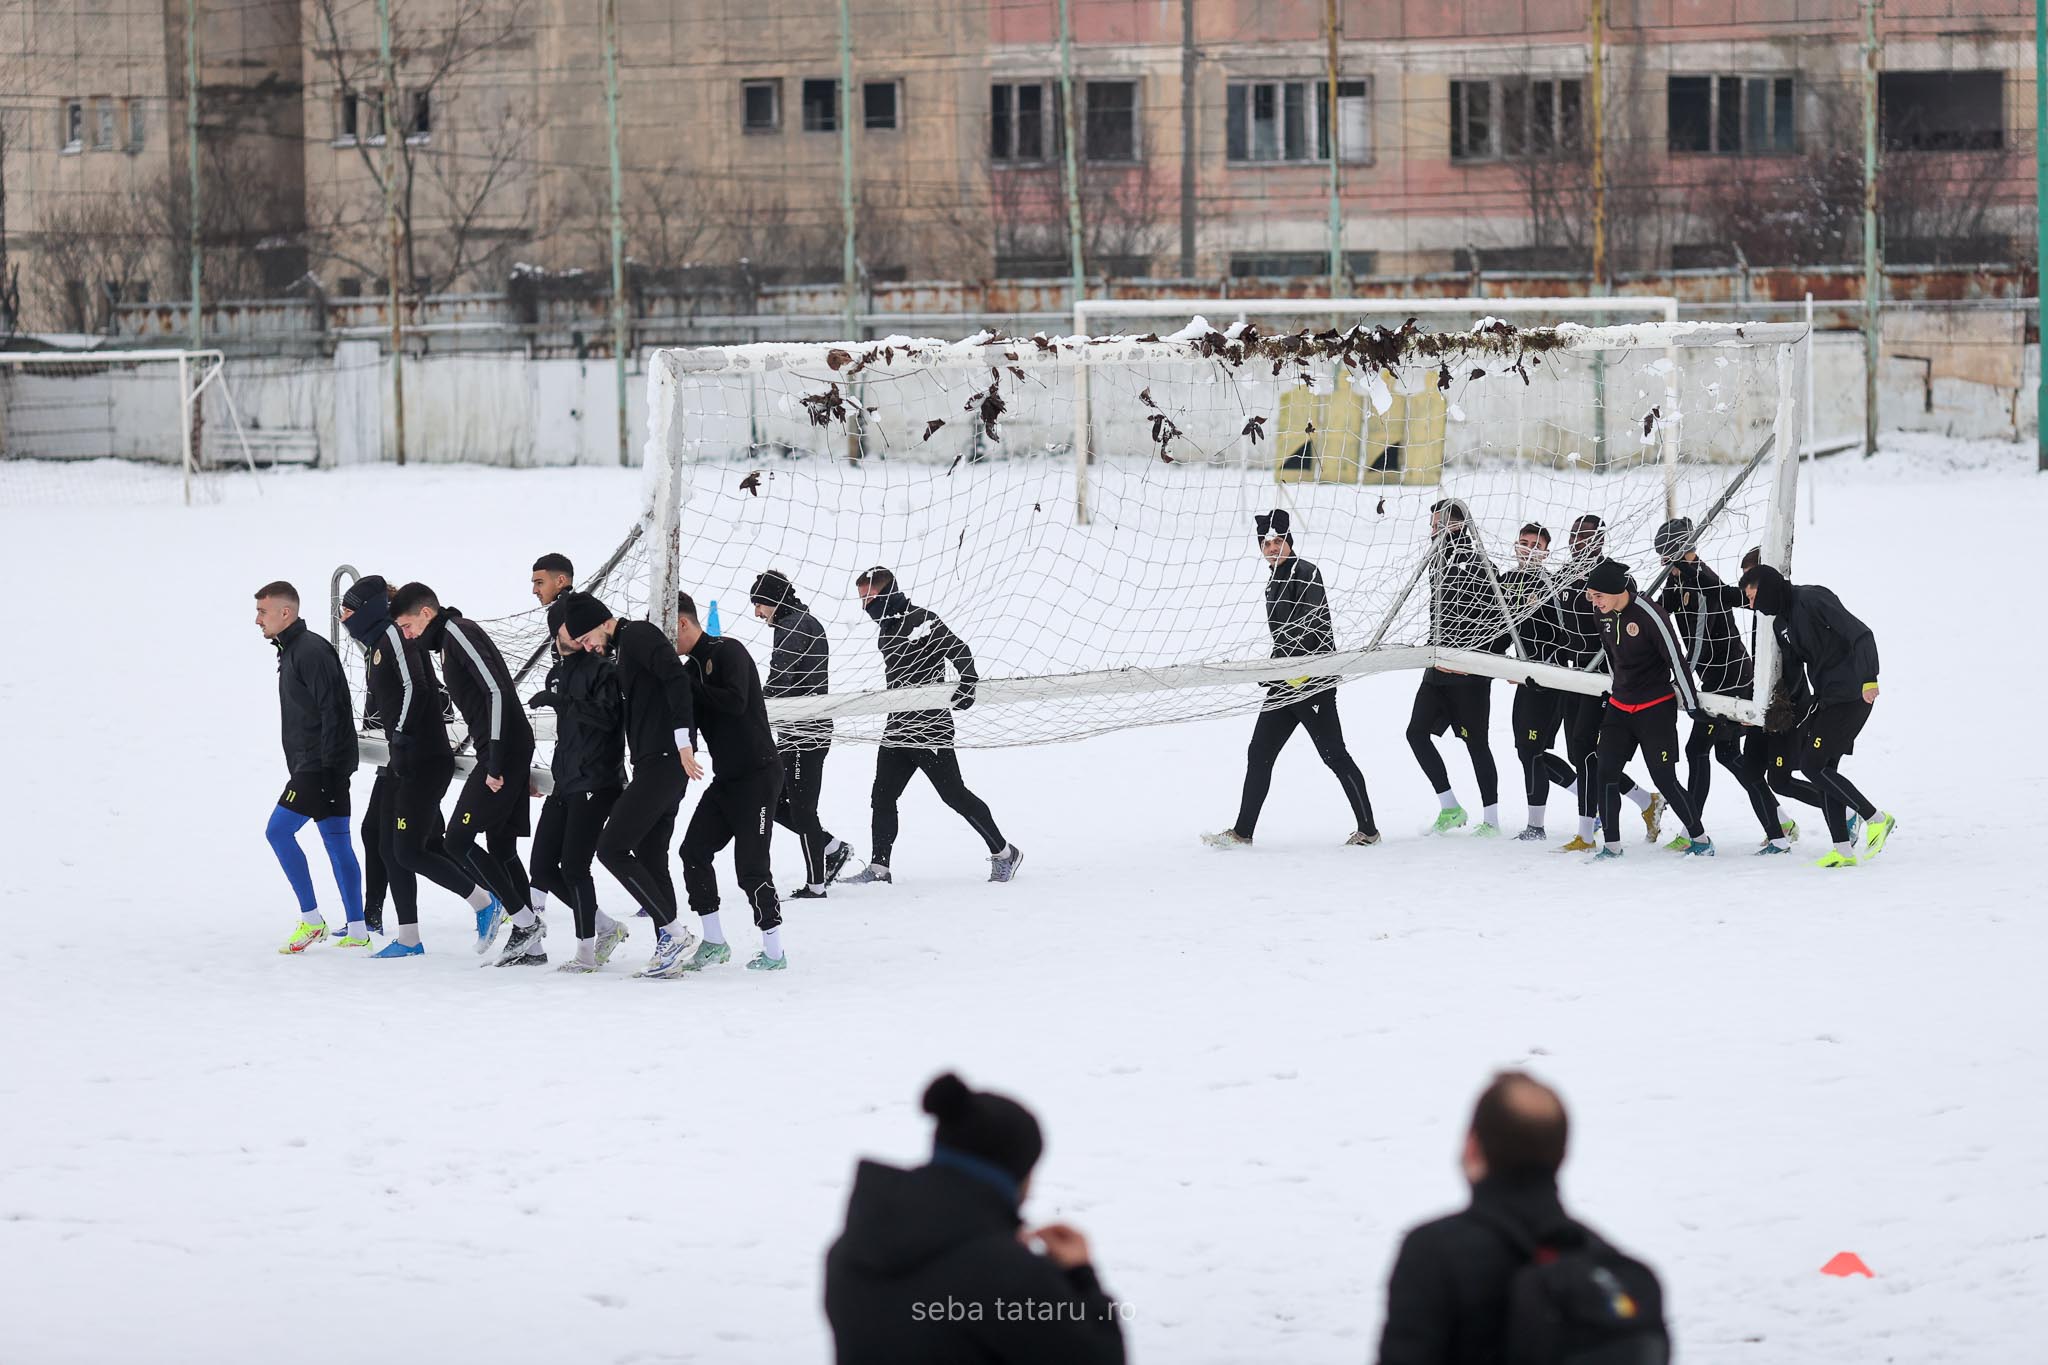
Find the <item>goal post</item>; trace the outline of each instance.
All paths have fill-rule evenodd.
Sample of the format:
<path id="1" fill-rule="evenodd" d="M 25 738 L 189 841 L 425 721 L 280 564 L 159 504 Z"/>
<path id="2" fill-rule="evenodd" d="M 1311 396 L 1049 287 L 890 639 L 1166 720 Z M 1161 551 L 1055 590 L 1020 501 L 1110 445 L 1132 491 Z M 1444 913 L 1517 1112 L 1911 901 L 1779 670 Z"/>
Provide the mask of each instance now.
<path id="1" fill-rule="evenodd" d="M 0 473 L 9 493 L 24 501 L 89 501 L 105 495 L 110 487 L 144 491 L 172 481 L 183 503 L 213 492 L 206 476 L 229 463 L 255 470 L 253 455 L 224 377 L 225 359 L 220 350 L 110 349 L 90 351 L 0 350 Z M 226 421 L 207 423 L 209 404 Z"/>

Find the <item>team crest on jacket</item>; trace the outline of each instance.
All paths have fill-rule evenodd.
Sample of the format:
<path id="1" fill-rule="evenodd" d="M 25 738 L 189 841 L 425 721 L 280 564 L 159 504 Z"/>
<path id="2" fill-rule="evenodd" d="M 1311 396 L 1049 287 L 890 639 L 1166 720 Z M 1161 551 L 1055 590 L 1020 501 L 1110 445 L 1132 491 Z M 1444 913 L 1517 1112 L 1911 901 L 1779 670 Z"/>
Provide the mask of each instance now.
<path id="1" fill-rule="evenodd" d="M 380 666 L 382 660 L 381 649 L 373 650 L 372 661 L 373 666 Z"/>
<path id="2" fill-rule="evenodd" d="M 1631 622 L 1626 625 L 1626 633 L 1631 637 L 1639 636 L 1639 624 Z"/>

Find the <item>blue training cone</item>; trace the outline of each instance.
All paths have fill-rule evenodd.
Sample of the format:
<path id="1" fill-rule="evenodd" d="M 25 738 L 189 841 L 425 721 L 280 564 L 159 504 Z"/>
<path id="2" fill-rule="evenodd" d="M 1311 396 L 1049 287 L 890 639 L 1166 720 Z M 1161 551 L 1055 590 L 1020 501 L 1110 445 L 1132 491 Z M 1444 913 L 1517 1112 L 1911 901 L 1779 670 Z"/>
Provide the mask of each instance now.
<path id="1" fill-rule="evenodd" d="M 721 634 L 717 600 L 713 599 L 709 604 L 709 608 L 706 629 L 708 634 L 715 637 Z"/>

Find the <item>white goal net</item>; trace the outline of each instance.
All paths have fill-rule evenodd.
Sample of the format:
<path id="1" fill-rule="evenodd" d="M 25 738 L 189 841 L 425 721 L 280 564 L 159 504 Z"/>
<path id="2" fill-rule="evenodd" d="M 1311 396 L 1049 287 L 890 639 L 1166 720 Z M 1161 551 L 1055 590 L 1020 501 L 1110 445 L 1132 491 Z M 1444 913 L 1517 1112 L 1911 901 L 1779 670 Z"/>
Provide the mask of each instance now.
<path id="1" fill-rule="evenodd" d="M 223 377 L 223 355 L 213 350 L 0 351 L 0 491 L 11 504 L 129 501 L 207 501 L 219 496 L 221 470 L 254 466 Z"/>
<path id="2" fill-rule="evenodd" d="M 652 357 L 646 507 L 632 537 L 590 585 L 619 611 L 663 621 L 680 587 L 767 662 L 771 628 L 751 616 L 748 588 L 764 569 L 781 571 L 823 626 L 831 647 L 829 696 L 772 701 L 777 722 L 830 714 L 840 741 L 937 742 L 885 716 L 929 709 L 963 746 L 1024 745 L 1260 708 L 1268 681 L 1310 679 L 1312 688 L 1387 669 L 1445 666 L 1597 693 L 1602 674 L 1556 667 L 1521 629 L 1592 563 L 1569 546 L 1572 523 L 1589 513 L 1605 522 L 1605 552 L 1628 563 L 1644 590 L 1659 586 L 1654 537 L 1667 518 L 1690 517 L 1699 555 L 1731 583 L 1749 547 L 1783 567 L 1790 553 L 1802 327 L 1638 322 L 1593 329 L 1489 301 L 1425 326 L 1399 305 L 1301 303 L 1301 317 L 1137 322 L 1094 337 L 1000 337 L 667 350 Z M 892 691 L 855 578 L 886 566 L 910 601 L 938 615 L 971 653 L 980 680 L 972 709 L 950 713 L 952 682 Z M 1310 657 L 1273 657 L 1255 516 L 1286 510 L 1298 555 L 1320 567 L 1335 639 Z M 1552 536 L 1539 591 L 1504 592 L 1519 531 L 1533 522 Z M 537 612 L 492 624 L 515 668 L 540 652 L 544 628 Z M 1432 508 L 1451 498 L 1467 516 L 1458 574 L 1432 531 Z M 1755 718 L 1755 697 L 1709 698 L 1716 710 Z"/>

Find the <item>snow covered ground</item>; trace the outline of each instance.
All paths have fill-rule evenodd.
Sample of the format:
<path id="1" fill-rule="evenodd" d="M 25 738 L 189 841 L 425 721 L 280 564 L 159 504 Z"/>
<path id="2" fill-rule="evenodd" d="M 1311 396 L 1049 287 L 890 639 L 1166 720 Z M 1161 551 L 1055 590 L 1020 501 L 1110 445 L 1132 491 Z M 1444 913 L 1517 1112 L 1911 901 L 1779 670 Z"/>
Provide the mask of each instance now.
<path id="1" fill-rule="evenodd" d="M 1561 1086 L 1575 1116 L 1567 1201 L 1664 1273 L 1683 1358 L 1698 1362 L 2012 1362 L 2038 1358 L 2048 1323 L 2048 1116 L 2038 979 L 2048 938 L 2035 837 L 2048 759 L 2034 700 L 2047 659 L 2028 619 L 2048 502 L 2025 449 L 1903 442 L 1881 462 L 1827 461 L 1814 525 L 1800 525 L 1795 577 L 1828 582 L 1879 631 L 1886 692 L 1852 772 L 1903 824 L 1881 861 L 1845 874 L 1745 858 L 1753 822 L 1724 776 L 1709 813 L 1726 855 L 1685 864 L 1644 850 L 1601 870 L 1527 845 L 1418 838 L 1434 805 L 1401 740 L 1413 678 L 1375 676 L 1343 690 L 1344 717 L 1390 841 L 1346 850 L 1342 799 L 1304 741 L 1286 754 L 1255 852 L 1219 856 L 1194 842 L 1232 814 L 1249 722 L 1239 718 L 966 757 L 966 773 L 1028 856 L 1017 884 L 987 887 L 979 842 L 920 785 L 907 798 L 897 884 L 791 913 L 789 973 L 660 983 L 479 970 L 454 901 L 424 892 L 425 959 L 372 964 L 334 950 L 279 958 L 293 906 L 260 834 L 280 781 L 273 670 L 248 595 L 270 577 L 294 578 L 322 627 L 325 573 L 342 560 L 423 578 L 482 616 L 519 608 L 535 551 L 610 546 L 632 513 L 633 473 L 415 468 L 282 475 L 209 506 L 21 507 L 0 467 L 6 782 L 0 786 L 0 1361 L 790 1361 L 828 1358 L 819 1277 L 857 1155 L 917 1161 L 928 1138 L 915 1097 L 941 1067 L 1028 1100 L 1050 1136 L 1030 1212 L 1083 1226 L 1145 1362 L 1360 1362 L 1374 1353 L 1384 1272 L 1401 1229 L 1462 1199 L 1454 1157 L 1470 1099 L 1494 1067 L 1524 1065 Z M 865 848 L 868 749 L 833 755 L 826 818 Z M 502 544 L 446 535 L 451 509 L 503 528 Z M 1852 1249 L 1877 1278 L 1832 1280 L 1819 1265 Z M 1510 755 L 1499 691 L 1496 752 Z"/>

